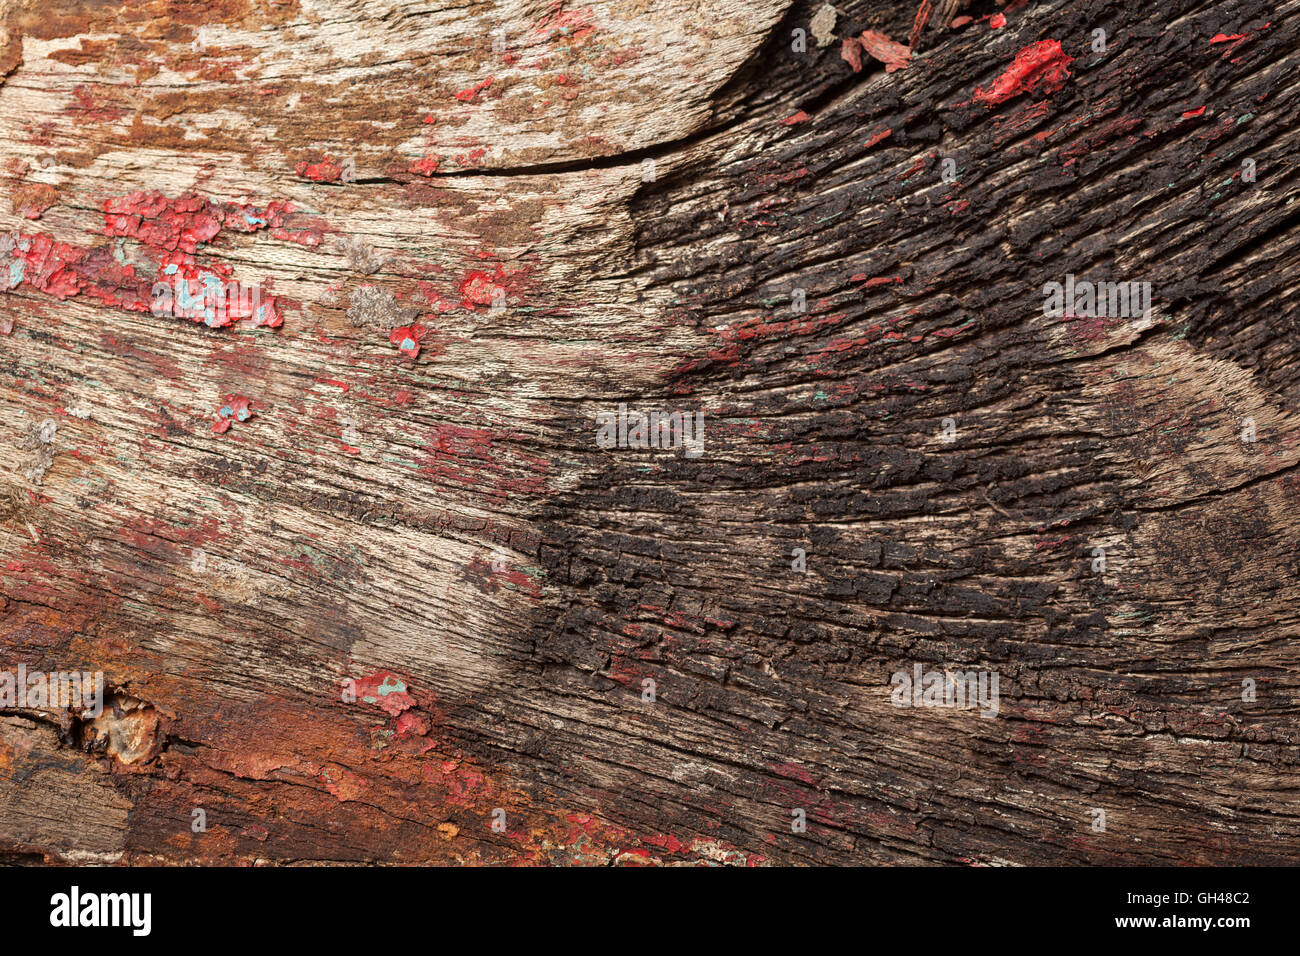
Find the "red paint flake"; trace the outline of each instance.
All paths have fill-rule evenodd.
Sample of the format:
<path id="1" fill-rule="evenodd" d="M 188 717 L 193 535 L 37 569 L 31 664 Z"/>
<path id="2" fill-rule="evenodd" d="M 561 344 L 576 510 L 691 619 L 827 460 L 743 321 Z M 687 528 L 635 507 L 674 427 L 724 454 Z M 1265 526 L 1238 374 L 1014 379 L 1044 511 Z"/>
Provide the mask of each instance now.
<path id="1" fill-rule="evenodd" d="M 438 169 L 440 161 L 437 157 L 430 156 L 426 156 L 421 159 L 412 163 L 409 168 L 410 172 L 428 177 L 433 175 Z"/>
<path id="2" fill-rule="evenodd" d="M 1186 111 L 1182 113 L 1182 118 L 1191 118 L 1198 117 L 1204 114 L 1207 106 L 1201 106 L 1200 108 L 1193 110 Z"/>
<path id="3" fill-rule="evenodd" d="M 1241 34 L 1226 35 L 1222 33 L 1218 33 L 1209 42 L 1214 44 L 1233 41 L 1245 39 L 1245 35 Z"/>
<path id="4" fill-rule="evenodd" d="M 405 326 L 394 329 L 390 336 L 390 342 L 398 346 L 402 353 L 413 359 L 418 356 L 420 349 L 420 341 L 425 335 L 427 330 L 423 325 L 416 323 L 409 326 Z"/>
<path id="5" fill-rule="evenodd" d="M 318 163 L 299 162 L 295 168 L 297 175 L 318 182 L 334 182 L 339 180 L 343 172 L 343 167 L 327 156 Z"/>
<path id="6" fill-rule="evenodd" d="M 217 417 L 212 427 L 213 433 L 220 434 L 226 432 L 234 421 L 245 421 L 254 416 L 250 408 L 251 399 L 244 396 L 234 395 L 227 395 L 222 406 L 217 410 Z"/>
<path id="7" fill-rule="evenodd" d="M 1035 550 L 1041 550 L 1045 548 L 1054 548 L 1070 540 L 1069 536 L 1065 536 L 1059 538 L 1035 543 Z"/>
<path id="8" fill-rule="evenodd" d="M 863 49 L 875 59 L 885 64 L 887 74 L 908 66 L 913 52 L 910 47 L 892 40 L 886 35 L 877 31 L 867 30 L 861 34 L 860 42 Z"/>
<path id="9" fill-rule="evenodd" d="M 399 716 L 396 722 L 396 731 L 399 737 L 405 737 L 411 735 L 425 736 L 429 729 L 427 721 L 417 713 L 406 711 Z"/>
<path id="10" fill-rule="evenodd" d="M 991 107 L 1002 103 L 1021 93 L 1041 88 L 1043 93 L 1049 94 L 1058 91 L 1069 76 L 1068 66 L 1074 59 L 1064 52 L 1059 41 L 1050 39 L 1032 44 L 1019 52 L 1013 62 L 993 83 L 987 90 L 977 88 L 973 97 Z"/>
<path id="11" fill-rule="evenodd" d="M 473 166 L 479 164 L 488 151 L 483 146 L 470 151 L 468 154 L 457 154 L 454 161 L 459 165 L 465 167 Z"/>
<path id="12" fill-rule="evenodd" d="M 894 283 L 900 284 L 904 281 L 901 276 L 883 276 L 869 279 L 866 283 L 867 288 Z"/>
<path id="13" fill-rule="evenodd" d="M 928 21 L 931 12 L 932 4 L 931 0 L 921 0 L 921 2 L 913 22 L 912 28 L 909 37 L 909 46 L 915 47 Z"/>
<path id="14" fill-rule="evenodd" d="M 44 234 L 27 235 L 18 234 L 12 254 L 14 258 L 23 260 L 22 274 L 24 281 L 38 290 L 60 299 L 78 294 L 87 284 L 76 268 L 88 255 L 87 251 L 54 240 L 51 236 Z M 0 288 L 7 287 L 10 280 L 7 271 L 0 274 Z"/>
<path id="15" fill-rule="evenodd" d="M 990 16 L 989 24 L 992 29 L 1000 29 L 1006 26 L 1006 17 L 1001 12 Z"/>
<path id="16" fill-rule="evenodd" d="M 454 94 L 457 99 L 463 102 L 469 102 L 473 100 L 478 93 L 490 86 L 493 80 L 493 76 L 489 75 L 486 79 L 481 82 Z"/>
<path id="17" fill-rule="evenodd" d="M 810 787 L 819 788 L 820 778 L 810 771 L 800 765 L 790 762 L 769 765 L 769 770 L 781 778 L 796 780 Z"/>
<path id="18" fill-rule="evenodd" d="M 892 134 L 892 129 L 887 128 L 872 136 L 865 144 L 863 148 L 870 148 L 889 138 Z"/>
<path id="19" fill-rule="evenodd" d="M 424 775 L 426 782 L 443 788 L 444 792 L 440 802 L 467 808 L 473 807 L 477 803 L 495 795 L 495 789 L 491 783 L 482 773 L 463 766 L 454 760 L 447 760 L 439 764 L 425 764 Z"/>
<path id="20" fill-rule="evenodd" d="M 781 125 L 792 126 L 806 121 L 810 119 L 809 115 L 805 111 L 801 110 L 781 121 Z"/>
<path id="21" fill-rule="evenodd" d="M 407 682 L 393 673 L 386 671 L 380 671 L 367 677 L 356 679 L 354 691 L 358 701 L 377 706 L 390 716 L 398 717 L 416 705 L 416 699 L 410 694 Z"/>
<path id="22" fill-rule="evenodd" d="M 484 272 L 475 271 L 470 273 L 462 282 L 459 288 L 463 307 L 472 310 L 475 305 L 484 306 L 491 306 L 495 290 L 500 287 L 496 279 Z"/>
<path id="23" fill-rule="evenodd" d="M 645 842 L 668 853 L 679 853 L 686 848 L 686 844 L 671 834 L 655 834 L 647 836 Z"/>
<path id="24" fill-rule="evenodd" d="M 905 171 L 902 177 L 905 180 L 925 169 L 926 163 L 926 157 L 922 156 L 917 158 L 909 169 Z"/>
<path id="25" fill-rule="evenodd" d="M 861 49 L 860 41 L 854 37 L 845 37 L 842 43 L 841 54 L 841 58 L 850 65 L 854 73 L 860 72 L 862 68 Z"/>
<path id="26" fill-rule="evenodd" d="M 218 212 L 204 199 L 189 194 L 170 201 L 160 192 L 135 191 L 124 196 L 110 199 L 104 203 L 105 235 L 131 237 L 158 249 L 177 250 L 193 255 L 200 244 L 208 242 L 218 234 L 223 224 Z"/>
<path id="27" fill-rule="evenodd" d="M 478 554 L 464 569 L 465 575 L 482 593 L 495 593 L 504 588 L 528 594 L 535 598 L 539 598 L 541 594 L 537 581 L 523 571 L 508 566 L 498 571 L 494 564 Z"/>

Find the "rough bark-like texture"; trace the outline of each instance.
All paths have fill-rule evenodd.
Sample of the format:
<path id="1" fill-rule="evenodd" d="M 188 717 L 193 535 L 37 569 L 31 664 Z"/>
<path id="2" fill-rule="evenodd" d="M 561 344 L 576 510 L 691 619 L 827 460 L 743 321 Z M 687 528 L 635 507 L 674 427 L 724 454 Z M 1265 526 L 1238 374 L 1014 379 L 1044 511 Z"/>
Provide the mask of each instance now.
<path id="1" fill-rule="evenodd" d="M 0 0 L 0 304 L 0 670 L 104 672 L 106 712 L 22 705 L 0 714 L 0 856 L 34 862 L 1282 863 L 1300 859 L 1300 519 L 1300 355 L 1296 346 L 1300 1 L 840 2 L 770 0 L 573 3 L 532 0 L 450 7 L 411 0 L 225 0 L 221 3 Z M 597 445 L 596 416 L 619 408 L 704 413 L 703 454 Z M 999 712 L 896 705 L 891 675 L 921 669 L 997 672 Z M 1045 315 L 1043 288 L 1067 278 L 1151 283 L 1153 309 L 1138 316 Z M 261 309 L 199 318 L 155 313 L 157 284 L 179 278 L 256 287 Z"/>

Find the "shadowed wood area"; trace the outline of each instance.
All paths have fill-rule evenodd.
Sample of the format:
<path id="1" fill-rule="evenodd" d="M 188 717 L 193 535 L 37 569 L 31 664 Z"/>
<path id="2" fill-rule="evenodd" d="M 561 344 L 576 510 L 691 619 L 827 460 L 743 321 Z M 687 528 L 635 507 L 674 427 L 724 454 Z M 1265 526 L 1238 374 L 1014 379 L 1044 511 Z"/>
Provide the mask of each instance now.
<path id="1" fill-rule="evenodd" d="M 1268 864 L 1300 860 L 1300 351 L 1299 0 L 852 2 L 789 0 L 437 3 L 402 0 L 0 0 L 0 708 L 0 861 L 40 863 Z M 597 426 L 622 408 L 700 423 L 680 449 L 605 442 Z M 18 669 L 30 674 L 103 673 L 102 714 L 91 704 L 3 694 Z M 1048 307 L 1049 289 L 1102 281 L 1134 293 Z"/>

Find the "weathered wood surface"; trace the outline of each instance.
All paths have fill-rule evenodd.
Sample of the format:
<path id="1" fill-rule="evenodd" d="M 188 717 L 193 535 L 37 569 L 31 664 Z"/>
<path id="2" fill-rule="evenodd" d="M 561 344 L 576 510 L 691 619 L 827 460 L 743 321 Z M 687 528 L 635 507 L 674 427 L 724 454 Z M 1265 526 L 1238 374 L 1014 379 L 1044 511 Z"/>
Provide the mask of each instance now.
<path id="1" fill-rule="evenodd" d="M 769 1 L 469 4 L 312 0 L 106 3 L 0 0 L 0 334 L 0 669 L 104 671 L 113 705 L 97 722 L 67 709 L 17 708 L 0 714 L 0 851 L 8 861 L 203 862 L 1263 863 L 1300 857 L 1297 263 L 1300 2 L 988 2 L 919 4 Z M 224 272 L 274 298 L 281 325 L 216 327 L 150 312 L 152 284 L 166 264 Z M 1000 713 L 892 707 L 890 675 L 917 665 L 997 671 Z M 619 407 L 705 412 L 704 454 L 596 446 L 595 415 Z M 1070 275 L 1151 282 L 1155 309 L 1139 321 L 1044 317 L 1042 286 Z M 868 29 L 916 49 L 891 71 L 855 40 Z M 251 399 L 252 418 L 212 429 L 229 395 Z M 1017 54 L 1050 39 L 1063 54 L 1035 72 Z M 412 322 L 425 330 L 414 358 L 389 339 Z"/>

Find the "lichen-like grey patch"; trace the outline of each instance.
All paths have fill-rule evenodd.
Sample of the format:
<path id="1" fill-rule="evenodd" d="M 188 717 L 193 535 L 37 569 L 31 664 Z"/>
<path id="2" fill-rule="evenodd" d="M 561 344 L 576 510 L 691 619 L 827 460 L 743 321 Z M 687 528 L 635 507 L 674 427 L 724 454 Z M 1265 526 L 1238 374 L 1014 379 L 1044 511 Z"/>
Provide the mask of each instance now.
<path id="1" fill-rule="evenodd" d="M 412 323 L 419 314 L 419 308 L 400 305 L 392 293 L 384 289 L 372 286 L 361 286 L 351 294 L 346 315 L 348 322 L 357 327 L 366 327 L 390 330 Z"/>
<path id="2" fill-rule="evenodd" d="M 830 3 L 824 3 L 810 21 L 810 29 L 819 47 L 825 47 L 831 44 L 836 38 L 834 31 L 838 16 L 838 11 Z"/>
<path id="3" fill-rule="evenodd" d="M 24 478 L 39 485 L 52 464 L 54 451 L 53 444 L 58 425 L 51 419 L 46 419 L 38 423 L 29 423 L 26 435 L 16 443 L 19 450 L 31 452 L 28 466 L 23 471 Z"/>
<path id="4" fill-rule="evenodd" d="M 336 240 L 336 248 L 345 255 L 350 268 L 365 275 L 370 275 L 376 272 L 384 263 L 373 248 L 361 239 L 353 237 Z"/>

